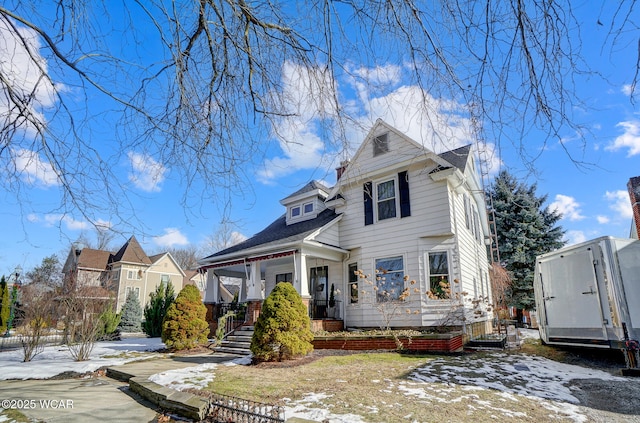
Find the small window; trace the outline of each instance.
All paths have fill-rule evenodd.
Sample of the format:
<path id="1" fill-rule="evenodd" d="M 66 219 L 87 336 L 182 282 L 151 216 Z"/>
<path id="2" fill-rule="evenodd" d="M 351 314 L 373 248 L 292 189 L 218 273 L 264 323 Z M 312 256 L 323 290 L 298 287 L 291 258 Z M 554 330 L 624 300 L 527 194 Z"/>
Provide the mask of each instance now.
<path id="1" fill-rule="evenodd" d="M 171 282 L 171 280 L 170 275 L 161 275 L 161 282 L 165 284 L 166 285 Z"/>
<path id="2" fill-rule="evenodd" d="M 308 203 L 304 205 L 304 214 L 312 213 L 314 208 L 313 205 L 313 203 Z"/>
<path id="3" fill-rule="evenodd" d="M 378 220 L 382 220 L 396 217 L 396 201 L 395 180 L 394 179 L 377 184 L 377 202 Z"/>
<path id="4" fill-rule="evenodd" d="M 137 280 L 141 279 L 140 271 L 136 270 L 127 270 L 127 279 L 132 280 Z"/>
<path id="5" fill-rule="evenodd" d="M 350 304 L 358 303 L 359 299 L 358 280 L 359 282 L 357 263 L 353 263 L 348 265 L 348 280 L 350 288 Z"/>
<path id="6" fill-rule="evenodd" d="M 451 292 L 451 288 L 448 265 L 448 259 L 447 252 L 433 252 L 429 254 L 429 273 L 430 289 L 428 293 L 429 298 L 434 299 L 445 299 L 450 298 Z"/>
<path id="7" fill-rule="evenodd" d="M 291 216 L 292 218 L 300 216 L 301 212 L 300 206 L 296 206 L 291 208 Z"/>
<path id="8" fill-rule="evenodd" d="M 374 157 L 388 152 L 389 151 L 388 140 L 388 134 L 383 134 L 373 139 L 373 155 Z"/>
<path id="9" fill-rule="evenodd" d="M 280 282 L 283 282 L 292 283 L 293 280 L 292 273 L 285 273 L 281 274 L 276 274 L 276 284 Z"/>
<path id="10" fill-rule="evenodd" d="M 403 258 L 402 256 L 376 259 L 375 264 L 377 302 L 398 300 L 405 288 Z"/>
<path id="11" fill-rule="evenodd" d="M 135 298 L 139 300 L 140 298 L 140 288 L 138 287 L 126 287 L 126 294 L 127 298 L 131 293 L 132 296 L 133 294 Z"/>

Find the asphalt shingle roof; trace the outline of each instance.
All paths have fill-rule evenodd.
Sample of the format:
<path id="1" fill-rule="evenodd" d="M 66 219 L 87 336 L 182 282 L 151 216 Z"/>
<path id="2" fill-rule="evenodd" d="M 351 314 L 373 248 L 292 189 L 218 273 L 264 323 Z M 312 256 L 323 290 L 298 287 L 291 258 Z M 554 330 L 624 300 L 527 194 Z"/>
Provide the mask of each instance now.
<path id="1" fill-rule="evenodd" d="M 135 237 L 136 236 L 132 236 L 121 248 L 112 258 L 111 262 L 122 262 L 138 263 L 150 265 L 153 264 L 142 248 Z"/>
<path id="2" fill-rule="evenodd" d="M 444 152 L 438 155 L 440 157 L 445 160 L 453 166 L 459 169 L 464 173 L 467 162 L 468 157 L 470 153 L 471 145 L 467 145 L 462 147 L 452 150 Z"/>
<path id="3" fill-rule="evenodd" d="M 204 259 L 207 259 L 234 253 L 242 250 L 260 246 L 274 245 L 291 242 L 300 241 L 313 232 L 330 222 L 338 216 L 334 210 L 324 209 L 316 218 L 289 225 L 286 224 L 286 215 L 281 216 L 264 229 L 252 237 L 240 243 L 209 256 Z"/>

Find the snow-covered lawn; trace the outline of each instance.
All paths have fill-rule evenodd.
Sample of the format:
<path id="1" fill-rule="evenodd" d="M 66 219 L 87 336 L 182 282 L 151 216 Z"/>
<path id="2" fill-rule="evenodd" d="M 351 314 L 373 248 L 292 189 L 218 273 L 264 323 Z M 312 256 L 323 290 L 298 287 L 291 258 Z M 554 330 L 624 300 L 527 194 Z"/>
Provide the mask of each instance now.
<path id="1" fill-rule="evenodd" d="M 0 380 L 15 379 L 46 379 L 65 372 L 76 372 L 81 374 L 93 371 L 105 366 L 120 365 L 132 361 L 150 358 L 161 355 L 153 352 L 165 347 L 160 338 L 151 338 L 141 337 L 139 338 L 126 338 L 120 341 L 97 342 L 88 361 L 78 362 L 74 361 L 68 347 L 60 345 L 46 346 L 41 353 L 35 356 L 31 362 L 23 362 L 23 354 L 21 348 L 0 352 Z"/>
<path id="2" fill-rule="evenodd" d="M 509 354 L 497 351 L 481 355 L 455 356 L 434 359 L 419 368 L 414 369 L 405 380 L 372 380 L 371 384 L 379 384 L 381 388 L 399 392 L 410 401 L 426 401 L 436 403 L 453 403 L 463 400 L 474 403 L 470 407 L 504 418 L 518 419 L 522 415 L 510 408 L 510 404 L 516 405 L 522 398 L 533 398 L 553 415 L 579 422 L 588 420 L 576 405 L 580 402 L 572 393 L 570 386 L 572 379 L 594 379 L 620 381 L 626 380 L 602 371 L 556 362 L 545 358 L 520 354 Z M 48 378 L 67 371 L 82 373 L 93 371 L 101 367 L 123 364 L 130 361 L 150 358 L 161 354 L 153 352 L 164 347 L 159 338 L 131 338 L 118 341 L 97 343 L 88 362 L 74 362 L 66 346 L 49 346 L 30 363 L 23 363 L 21 350 L 0 352 L 0 380 L 36 378 Z M 297 417 L 319 421 L 342 422 L 365 422 L 364 418 L 356 414 L 332 414 L 329 407 L 322 402 L 332 395 L 324 392 L 310 392 L 303 398 L 286 400 L 286 418 Z M 209 363 L 178 370 L 171 370 L 151 376 L 151 381 L 179 390 L 191 388 L 203 389 L 214 379 L 217 366 L 247 364 L 250 360 L 245 358 L 218 365 Z M 498 391 L 501 405 L 480 399 L 479 391 Z M 364 404 L 374 411 L 379 404 Z M 336 383 L 348 383 L 337 376 Z M 414 420 L 407 415 L 408 421 Z"/>

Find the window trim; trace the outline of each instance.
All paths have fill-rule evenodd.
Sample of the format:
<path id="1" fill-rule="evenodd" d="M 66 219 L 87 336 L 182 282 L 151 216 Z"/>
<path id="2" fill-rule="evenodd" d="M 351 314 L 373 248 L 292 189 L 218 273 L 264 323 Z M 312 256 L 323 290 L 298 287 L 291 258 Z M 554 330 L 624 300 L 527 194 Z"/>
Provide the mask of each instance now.
<path id="1" fill-rule="evenodd" d="M 446 258 L 447 270 L 446 278 L 449 284 L 450 293 L 448 297 L 444 298 L 432 298 L 428 295 L 428 299 L 438 301 L 445 300 L 449 300 L 452 298 L 453 288 L 453 284 L 451 264 L 451 257 L 450 250 L 444 249 L 446 250 L 434 250 L 425 252 L 426 266 L 425 264 L 426 277 L 426 281 L 428 285 L 428 292 L 432 292 L 431 277 L 432 277 L 431 270 L 431 261 L 430 259 L 431 255 L 440 254 L 444 253 Z M 436 274 L 432 276 L 441 276 L 440 274 Z"/>
<path id="2" fill-rule="evenodd" d="M 406 287 L 406 258 L 404 254 L 399 254 L 397 255 L 391 255 L 382 257 L 378 257 L 373 259 L 373 264 L 375 279 L 374 287 L 380 288 L 379 282 L 378 278 L 383 276 L 378 276 L 380 275 L 378 267 L 378 262 L 384 260 L 389 260 L 398 259 L 398 258 L 402 260 L 402 269 L 393 269 L 389 271 L 391 269 L 384 269 L 390 272 L 387 273 L 401 273 L 400 281 L 401 285 L 395 293 L 396 294 L 394 298 L 390 298 L 386 301 L 400 301 L 399 297 Z M 379 288 L 375 292 L 375 304 L 380 303 L 381 293 Z"/>
<path id="3" fill-rule="evenodd" d="M 383 133 L 373 138 L 372 142 L 373 150 L 373 158 L 387 153 L 390 151 L 389 144 L 389 133 Z"/>
<path id="4" fill-rule="evenodd" d="M 358 271 L 358 267 L 357 262 L 347 264 L 347 282 L 349 285 L 349 291 L 350 304 L 354 305 L 359 303 L 359 279 L 356 273 Z"/>

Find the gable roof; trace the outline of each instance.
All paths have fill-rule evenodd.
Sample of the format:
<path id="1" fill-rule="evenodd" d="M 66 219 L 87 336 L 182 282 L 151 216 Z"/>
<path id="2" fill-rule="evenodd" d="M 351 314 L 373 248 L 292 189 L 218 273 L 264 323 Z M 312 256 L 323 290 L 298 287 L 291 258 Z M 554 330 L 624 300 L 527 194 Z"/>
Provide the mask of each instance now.
<path id="1" fill-rule="evenodd" d="M 110 251 L 99 250 L 88 248 L 83 248 L 78 256 L 77 265 L 78 268 L 93 269 L 104 271 L 106 268 L 112 253 L 108 252 Z"/>
<path id="2" fill-rule="evenodd" d="M 460 171 L 464 173 L 468 159 L 471 149 L 471 144 L 452 150 L 444 152 L 438 155 L 449 163 L 454 167 L 459 169 Z M 440 165 L 435 171 L 441 170 L 447 168 Z"/>
<path id="3" fill-rule="evenodd" d="M 112 258 L 110 262 L 112 263 L 117 262 L 121 262 L 136 263 L 150 265 L 153 263 L 146 254 L 138 242 L 135 236 L 131 236 L 131 237 Z"/>
<path id="4" fill-rule="evenodd" d="M 275 246 L 282 243 L 287 243 L 301 241 L 306 237 L 339 216 L 334 210 L 326 209 L 319 213 L 316 218 L 287 225 L 286 220 L 286 215 L 281 216 L 264 229 L 252 237 L 240 243 L 211 255 L 204 258 L 205 260 L 238 252 L 247 249 L 259 246 L 267 246 L 271 245 Z"/>
<path id="5" fill-rule="evenodd" d="M 286 203 L 286 200 L 299 196 L 305 193 L 314 191 L 319 190 L 323 191 L 327 193 L 331 190 L 331 188 L 316 180 L 312 180 L 300 189 L 281 200 L 281 203 Z"/>

